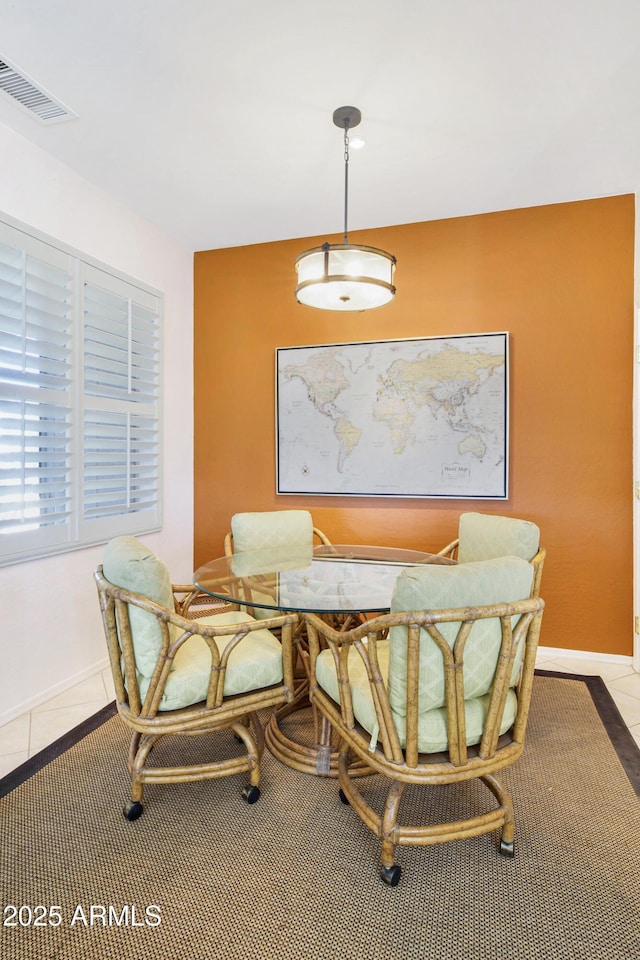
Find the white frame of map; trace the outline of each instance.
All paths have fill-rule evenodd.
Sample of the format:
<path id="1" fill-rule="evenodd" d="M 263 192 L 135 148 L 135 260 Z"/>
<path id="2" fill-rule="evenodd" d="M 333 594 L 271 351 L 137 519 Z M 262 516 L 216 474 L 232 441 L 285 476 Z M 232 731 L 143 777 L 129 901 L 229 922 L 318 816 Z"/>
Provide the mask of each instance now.
<path id="1" fill-rule="evenodd" d="M 276 348 L 276 494 L 283 495 L 448 499 L 508 500 L 509 452 L 509 332 L 499 332 L 417 338 L 309 345 Z M 440 442 L 452 449 L 462 428 L 448 412 L 461 400 L 451 395 L 451 404 L 432 395 L 433 414 L 427 403 L 412 405 L 410 423 L 419 427 L 415 434 L 406 426 L 406 435 L 395 441 L 400 459 L 388 464 L 377 455 L 385 443 L 372 432 L 366 453 L 341 450 L 342 464 L 322 473 L 321 462 L 331 463 L 332 443 L 338 448 L 337 427 L 359 430 L 353 425 L 364 420 L 364 409 L 380 402 L 380 380 L 372 373 L 377 385 L 375 397 L 349 385 L 332 399 L 322 400 L 327 413 L 319 410 L 318 397 L 311 398 L 306 381 L 294 375 L 285 380 L 285 371 L 310 354 L 323 365 L 322 351 L 330 364 L 332 351 L 345 355 L 355 380 L 368 355 L 388 370 L 393 362 L 410 356 L 415 343 L 415 360 L 425 359 L 427 345 L 439 351 L 464 349 L 470 356 L 485 349 L 500 360 L 487 377 L 469 388 L 475 409 L 486 412 L 487 422 L 475 426 L 457 447 L 453 459 L 434 463 L 431 453 L 440 441 L 435 434 L 444 421 L 438 415 L 445 410 L 447 437 Z M 492 439 L 491 462 L 473 470 L 479 460 L 482 464 L 483 430 L 489 424 Z M 503 364 L 504 373 L 500 393 L 487 382 Z M 409 393 L 396 399 L 397 403 L 412 402 Z M 309 422 L 296 421 L 297 411 L 306 416 Z M 357 457 L 361 459 L 353 474 L 348 473 Z M 366 423 L 377 429 L 375 418 L 369 417 Z M 443 396 L 450 387 L 443 381 Z M 435 435 L 428 436 L 429 422 Z M 468 449 L 459 453 L 463 442 Z M 311 456 L 305 458 L 305 446 Z"/>

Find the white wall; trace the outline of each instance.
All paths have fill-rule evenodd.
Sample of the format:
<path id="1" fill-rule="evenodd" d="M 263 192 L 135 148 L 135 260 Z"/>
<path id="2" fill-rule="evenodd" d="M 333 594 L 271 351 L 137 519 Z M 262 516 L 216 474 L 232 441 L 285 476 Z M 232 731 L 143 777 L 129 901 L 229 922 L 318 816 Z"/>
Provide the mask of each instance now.
<path id="1" fill-rule="evenodd" d="M 164 477 L 163 530 L 144 539 L 168 564 L 174 582 L 189 582 L 192 572 L 193 542 L 193 253 L 4 125 L 0 124 L 0 211 L 165 293 L 164 374 Z M 92 572 L 102 556 L 103 547 L 94 547 L 0 569 L 0 725 L 72 685 L 106 664 L 106 650 Z"/>
<path id="2" fill-rule="evenodd" d="M 635 224 L 634 289 L 634 376 L 633 399 L 634 406 L 633 417 L 633 450 L 634 496 L 633 523 L 634 529 L 634 632 L 633 668 L 640 673 L 640 632 L 637 628 L 640 616 L 640 500 L 639 495 L 640 469 L 640 360 L 638 353 L 640 345 L 640 191 L 636 191 L 635 209 L 636 213 Z"/>

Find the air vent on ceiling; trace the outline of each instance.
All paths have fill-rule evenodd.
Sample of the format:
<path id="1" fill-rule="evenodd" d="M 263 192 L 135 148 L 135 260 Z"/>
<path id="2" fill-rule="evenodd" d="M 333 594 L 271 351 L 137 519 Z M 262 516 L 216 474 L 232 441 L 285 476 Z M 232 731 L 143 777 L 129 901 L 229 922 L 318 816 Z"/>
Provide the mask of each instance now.
<path id="1" fill-rule="evenodd" d="M 3 56 L 0 60 L 0 90 L 6 94 L 30 113 L 36 116 L 44 123 L 51 123 L 76 118 L 76 114 L 37 85 Z"/>

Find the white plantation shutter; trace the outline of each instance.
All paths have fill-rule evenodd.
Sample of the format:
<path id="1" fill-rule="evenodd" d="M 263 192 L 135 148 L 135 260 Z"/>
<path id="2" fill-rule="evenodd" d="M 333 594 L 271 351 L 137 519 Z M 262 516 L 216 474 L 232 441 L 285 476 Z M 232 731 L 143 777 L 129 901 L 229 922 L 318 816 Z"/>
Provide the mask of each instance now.
<path id="1" fill-rule="evenodd" d="M 162 303 L 160 295 L 86 261 L 55 244 L 0 221 L 0 563 L 13 562 L 97 542 L 122 533 L 140 533 L 159 528 L 161 520 L 160 451 L 160 342 Z"/>
<path id="2" fill-rule="evenodd" d="M 84 336 L 84 383 L 82 524 L 87 529 L 104 530 L 106 536 L 129 529 L 132 516 L 148 528 L 159 522 L 159 312 L 157 298 L 96 270 L 85 268 L 83 290 Z"/>
<path id="3" fill-rule="evenodd" d="M 17 554 L 42 546 L 45 550 L 70 544 L 73 535 L 72 468 L 72 306 L 73 266 L 69 256 L 31 238 L 18 249 L 5 242 L 0 242 L 0 547 L 4 553 Z M 3 231 L 0 239 L 8 239 Z"/>
<path id="4" fill-rule="evenodd" d="M 84 485 L 83 514 L 85 521 L 154 510 L 158 499 L 158 428 L 154 419 L 94 410 L 85 410 L 84 425 Z"/>

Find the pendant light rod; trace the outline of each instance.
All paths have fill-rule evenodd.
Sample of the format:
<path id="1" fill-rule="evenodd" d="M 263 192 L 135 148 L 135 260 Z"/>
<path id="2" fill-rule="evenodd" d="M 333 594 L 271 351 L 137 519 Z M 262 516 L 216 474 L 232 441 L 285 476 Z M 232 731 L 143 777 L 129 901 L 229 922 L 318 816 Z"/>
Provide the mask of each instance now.
<path id="1" fill-rule="evenodd" d="M 344 233 L 343 242 L 348 244 L 348 181 L 349 159 L 349 150 L 348 127 L 345 127 L 344 138 L 344 159 L 345 163 L 344 186 Z"/>
<path id="2" fill-rule="evenodd" d="M 361 110 L 352 106 L 344 106 L 335 110 L 333 114 L 333 123 L 344 130 L 344 157 L 345 165 L 344 188 L 344 232 L 343 243 L 348 244 L 348 180 L 349 158 L 349 130 L 359 125 L 361 121 Z"/>

